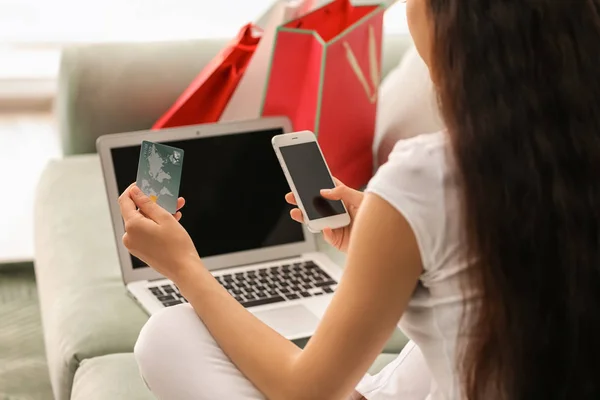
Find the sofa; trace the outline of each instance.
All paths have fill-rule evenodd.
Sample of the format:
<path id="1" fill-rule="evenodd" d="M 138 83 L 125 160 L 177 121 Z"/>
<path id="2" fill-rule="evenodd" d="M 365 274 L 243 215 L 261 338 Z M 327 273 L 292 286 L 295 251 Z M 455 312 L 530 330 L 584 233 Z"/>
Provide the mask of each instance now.
<path id="1" fill-rule="evenodd" d="M 55 399 L 116 400 L 152 399 L 151 395 L 139 375 L 132 351 L 137 335 L 149 316 L 128 296 L 122 281 L 99 159 L 95 152 L 95 139 L 104 134 L 148 129 L 179 95 L 186 86 L 227 41 L 221 40 L 191 40 L 178 42 L 85 45 L 66 48 L 62 56 L 56 111 L 64 157 L 50 162 L 46 167 L 37 189 L 35 204 L 35 266 L 48 364 Z M 411 44 L 408 36 L 399 35 L 385 37 L 383 68 L 385 74 L 395 67 Z M 377 371 L 397 354 L 407 341 L 398 331 L 388 344 L 371 371 Z M 341 265 L 344 261 L 344 256 L 321 242 L 320 247 Z"/>

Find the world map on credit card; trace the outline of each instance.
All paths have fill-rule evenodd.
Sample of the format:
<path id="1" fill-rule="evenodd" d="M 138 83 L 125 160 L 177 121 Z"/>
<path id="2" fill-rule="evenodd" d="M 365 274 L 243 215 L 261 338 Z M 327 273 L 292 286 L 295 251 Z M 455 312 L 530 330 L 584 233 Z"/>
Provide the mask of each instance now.
<path id="1" fill-rule="evenodd" d="M 184 151 L 181 149 L 157 143 L 147 141 L 143 141 L 141 147 L 136 183 L 139 188 L 152 200 L 168 211 L 173 215 L 177 210 L 177 202 L 182 173 L 182 167 Z"/>

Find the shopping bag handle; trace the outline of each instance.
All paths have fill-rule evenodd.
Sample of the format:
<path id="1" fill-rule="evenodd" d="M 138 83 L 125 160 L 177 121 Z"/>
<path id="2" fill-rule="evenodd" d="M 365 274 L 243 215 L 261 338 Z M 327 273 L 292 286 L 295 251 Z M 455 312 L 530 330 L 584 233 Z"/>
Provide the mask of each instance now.
<path id="1" fill-rule="evenodd" d="M 351 0 L 334 0 L 322 8 L 322 12 L 327 16 L 333 14 L 331 9 L 334 4 L 339 3 L 346 3 L 345 7 L 343 7 L 344 13 L 343 17 L 347 22 L 347 20 L 351 14 L 354 7 L 352 4 Z M 295 29 L 301 29 L 304 23 L 304 19 L 299 19 L 296 24 Z M 345 22 L 344 26 L 348 25 Z"/>
<path id="2" fill-rule="evenodd" d="M 346 52 L 347 60 L 351 68 L 364 90 L 370 103 L 376 103 L 378 96 L 378 90 L 381 78 L 380 76 L 379 63 L 377 59 L 377 43 L 375 35 L 375 31 L 373 25 L 369 25 L 369 70 L 372 89 L 349 43 L 346 41 L 342 42 Z"/>
<path id="3" fill-rule="evenodd" d="M 263 32 L 263 30 L 254 24 L 250 23 L 241 28 L 236 38 L 237 43 L 235 47 L 240 50 L 247 52 L 253 52 L 256 48 L 257 43 L 259 42 Z M 258 32 L 258 35 L 255 35 L 254 32 Z"/>

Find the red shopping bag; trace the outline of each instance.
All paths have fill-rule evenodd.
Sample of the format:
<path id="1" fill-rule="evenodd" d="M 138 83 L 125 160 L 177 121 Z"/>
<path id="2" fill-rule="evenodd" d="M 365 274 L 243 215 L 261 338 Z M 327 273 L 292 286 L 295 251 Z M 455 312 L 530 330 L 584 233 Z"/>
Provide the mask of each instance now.
<path id="1" fill-rule="evenodd" d="M 154 124 L 153 129 L 157 129 L 205 123 L 217 122 L 231 97 L 251 60 L 260 40 L 260 36 L 254 35 L 255 28 L 251 23 L 241 29 L 237 37 L 222 50 L 201 72 L 164 115 Z"/>
<path id="2" fill-rule="evenodd" d="M 278 30 L 272 58 L 272 63 L 262 110 L 263 116 L 286 115 L 292 122 L 295 131 L 310 130 L 315 133 L 333 174 L 349 186 L 359 188 L 368 182 L 373 173 L 372 146 L 375 129 L 378 90 L 381 71 L 383 17 L 386 9 L 392 2 L 388 1 L 379 5 L 353 6 L 349 0 L 334 0 L 333 2 L 282 26 Z"/>

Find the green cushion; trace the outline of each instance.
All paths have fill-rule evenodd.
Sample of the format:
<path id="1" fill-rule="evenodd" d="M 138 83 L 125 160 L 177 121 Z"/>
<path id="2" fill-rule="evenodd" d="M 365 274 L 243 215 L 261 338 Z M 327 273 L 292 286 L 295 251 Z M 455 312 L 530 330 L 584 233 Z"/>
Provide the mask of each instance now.
<path id="1" fill-rule="evenodd" d="M 383 349 L 382 353 L 393 354 L 394 356 L 400 353 L 409 340 L 403 333 L 400 329 L 396 329 L 392 335 L 392 336 Z"/>
<path id="2" fill-rule="evenodd" d="M 117 354 L 94 358 L 82 361 L 81 365 L 75 375 L 71 400 L 153 400 L 153 396 L 144 383 L 140 376 L 138 368 L 132 353 L 126 354 Z M 378 357 L 369 371 L 372 375 L 378 372 L 394 359 L 396 355 L 384 354 Z"/>
<path id="3" fill-rule="evenodd" d="M 110 354 L 131 352 L 139 332 L 148 317 L 127 294 L 121 277 L 116 248 L 99 161 L 96 155 L 71 157 L 64 160 L 51 162 L 41 178 L 36 198 L 35 211 L 35 264 L 47 355 L 53 389 L 56 400 L 69 400 L 74 374 L 82 360 Z"/>
<path id="4" fill-rule="evenodd" d="M 84 360 L 75 375 L 71 400 L 150 400 L 154 398 L 140 376 L 133 354 L 116 354 Z M 377 373 L 395 358 L 395 354 L 383 354 L 378 357 L 368 372 L 373 375 Z"/>
<path id="5" fill-rule="evenodd" d="M 397 354 L 385 354 L 385 353 L 378 356 L 375 361 L 372 365 L 368 372 L 370 373 L 368 374 L 374 375 L 378 373 L 386 366 L 391 362 L 397 357 Z"/>
<path id="6" fill-rule="evenodd" d="M 76 371 L 71 400 L 153 400 L 155 398 L 147 388 L 140 375 L 133 353 L 117 354 L 94 358 L 82 361 L 80 368 Z"/>

